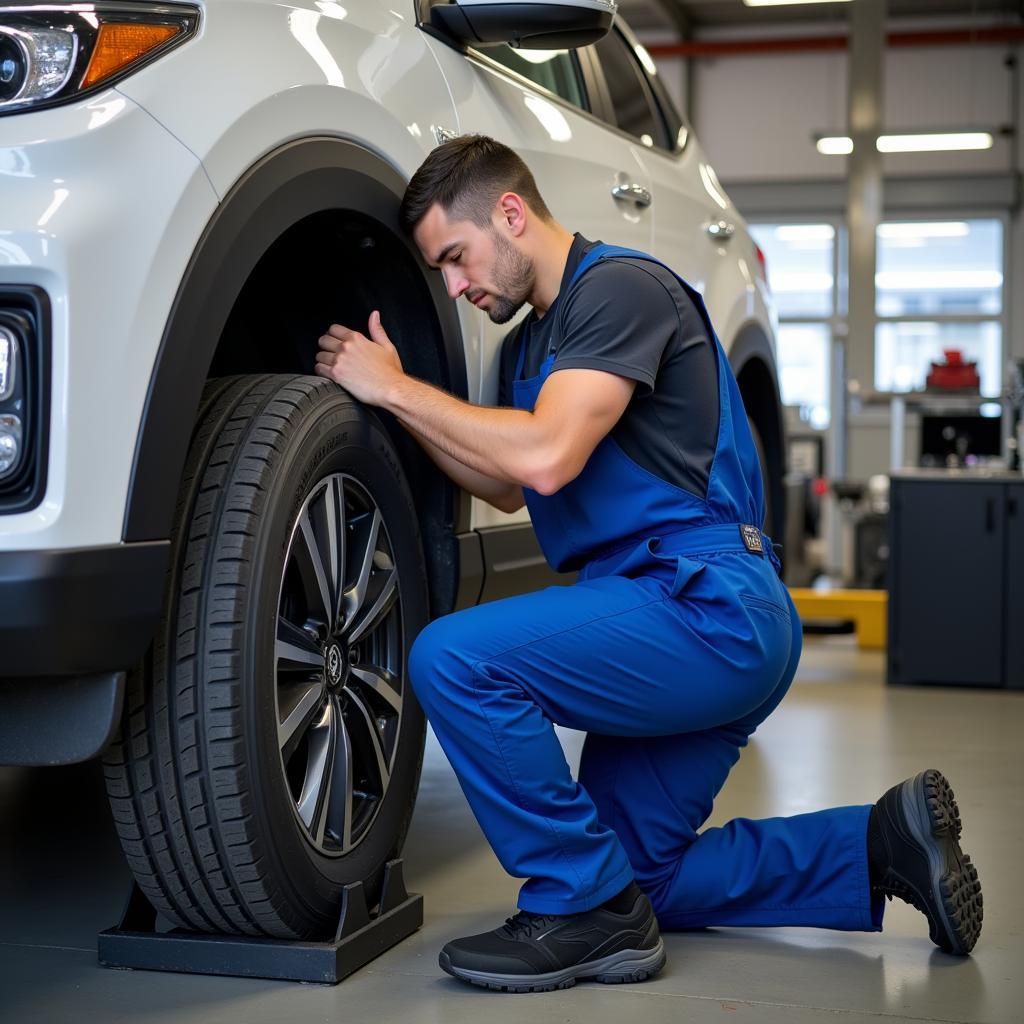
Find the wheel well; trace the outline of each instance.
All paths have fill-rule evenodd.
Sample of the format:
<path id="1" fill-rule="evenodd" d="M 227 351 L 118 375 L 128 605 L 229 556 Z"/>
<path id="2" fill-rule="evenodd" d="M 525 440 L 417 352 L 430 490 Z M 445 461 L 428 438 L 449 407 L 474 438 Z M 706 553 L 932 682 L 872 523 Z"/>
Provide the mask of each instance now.
<path id="1" fill-rule="evenodd" d="M 367 321 L 374 308 L 380 311 L 384 328 L 398 350 L 407 373 L 451 390 L 452 386 L 440 325 L 426 281 L 403 242 L 373 218 L 355 211 L 327 210 L 305 217 L 274 242 L 252 270 L 230 312 L 210 365 L 210 377 L 242 373 L 313 373 L 319 338 L 334 322 L 367 333 Z M 457 490 L 391 414 L 375 409 L 397 450 L 416 502 L 429 576 L 432 616 L 450 610 L 453 604 L 458 570 L 452 538 L 459 511 Z"/>
<path id="2" fill-rule="evenodd" d="M 780 540 L 785 517 L 785 448 L 784 431 L 778 387 L 773 369 L 758 355 L 748 357 L 737 373 L 737 380 L 747 414 L 756 426 L 764 447 L 768 478 L 764 483 L 773 521 L 765 525 L 776 541 Z"/>

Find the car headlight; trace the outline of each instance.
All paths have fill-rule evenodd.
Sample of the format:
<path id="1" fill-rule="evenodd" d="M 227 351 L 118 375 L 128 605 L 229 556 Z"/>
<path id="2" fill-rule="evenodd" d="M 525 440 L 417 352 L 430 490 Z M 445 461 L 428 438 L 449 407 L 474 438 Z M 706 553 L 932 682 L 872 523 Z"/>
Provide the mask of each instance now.
<path id="1" fill-rule="evenodd" d="M 200 12 L 194 7 L 176 4 L 100 2 L 50 6 L 29 5 L 0 7 L 0 115 L 64 103 L 110 85 L 181 44 L 197 32 Z"/>

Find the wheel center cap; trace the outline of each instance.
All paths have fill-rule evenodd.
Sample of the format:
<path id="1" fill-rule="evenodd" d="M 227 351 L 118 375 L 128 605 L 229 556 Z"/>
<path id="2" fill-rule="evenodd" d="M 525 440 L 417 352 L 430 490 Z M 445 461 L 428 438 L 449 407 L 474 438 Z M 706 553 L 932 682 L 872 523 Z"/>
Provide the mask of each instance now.
<path id="1" fill-rule="evenodd" d="M 327 648 L 326 659 L 326 674 L 328 686 L 337 687 L 342 681 L 346 667 L 344 655 L 339 645 L 333 643 Z"/>

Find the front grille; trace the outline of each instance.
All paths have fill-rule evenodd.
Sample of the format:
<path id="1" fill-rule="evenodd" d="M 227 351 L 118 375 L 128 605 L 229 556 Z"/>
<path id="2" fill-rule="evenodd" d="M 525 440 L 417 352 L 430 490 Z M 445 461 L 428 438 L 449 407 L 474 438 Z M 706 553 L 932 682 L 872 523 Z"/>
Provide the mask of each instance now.
<path id="1" fill-rule="evenodd" d="M 0 286 L 0 324 L 18 340 L 20 353 L 13 393 L 0 403 L 0 414 L 17 415 L 21 422 L 23 451 L 13 474 L 0 480 L 0 514 L 28 511 L 39 504 L 45 491 L 50 382 L 50 309 L 46 294 L 40 289 L 27 286 Z"/>

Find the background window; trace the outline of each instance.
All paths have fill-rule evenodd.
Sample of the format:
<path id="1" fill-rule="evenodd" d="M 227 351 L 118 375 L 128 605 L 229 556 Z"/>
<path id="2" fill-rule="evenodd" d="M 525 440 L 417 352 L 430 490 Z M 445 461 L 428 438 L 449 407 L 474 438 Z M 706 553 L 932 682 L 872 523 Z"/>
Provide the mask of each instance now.
<path id="1" fill-rule="evenodd" d="M 924 388 L 931 362 L 943 362 L 943 348 L 961 349 L 965 360 L 977 362 L 982 395 L 998 396 L 1001 391 L 1001 324 L 997 322 L 964 323 L 921 321 L 879 322 L 876 331 L 876 364 L 875 385 L 878 390 L 909 391 Z"/>
<path id="2" fill-rule="evenodd" d="M 769 286 L 773 294 L 779 314 L 778 347 L 778 367 L 781 396 L 784 404 L 800 408 L 800 417 L 819 430 L 827 427 L 830 419 L 829 393 L 830 345 L 837 315 L 835 270 L 837 230 L 832 223 L 809 224 L 755 224 L 750 226 L 751 233 L 765 255 Z"/>
<path id="3" fill-rule="evenodd" d="M 516 49 L 506 45 L 487 47 L 482 53 L 528 79 L 535 84 L 559 96 L 575 106 L 585 109 L 584 93 L 575 56 L 568 50 L 555 51 Z"/>
<path id="4" fill-rule="evenodd" d="M 1003 224 L 998 218 L 918 222 L 885 222 L 877 230 L 876 312 L 879 318 L 875 338 L 875 387 L 879 390 L 907 391 L 923 388 L 932 361 L 942 361 L 944 348 L 959 348 L 968 360 L 977 361 L 982 394 L 997 395 L 1001 392 L 1002 313 L 1003 307 Z"/>
<path id="5" fill-rule="evenodd" d="M 831 331 L 827 324 L 806 324 L 780 323 L 778 337 L 779 382 L 783 404 L 799 407 L 803 416 L 814 428 L 823 429 L 829 424 L 829 346 Z"/>
<path id="6" fill-rule="evenodd" d="M 637 138 L 645 145 L 669 148 L 665 128 L 655 107 L 644 76 L 635 56 L 619 32 L 611 31 L 594 46 L 603 71 L 618 127 Z"/>

